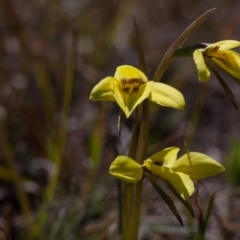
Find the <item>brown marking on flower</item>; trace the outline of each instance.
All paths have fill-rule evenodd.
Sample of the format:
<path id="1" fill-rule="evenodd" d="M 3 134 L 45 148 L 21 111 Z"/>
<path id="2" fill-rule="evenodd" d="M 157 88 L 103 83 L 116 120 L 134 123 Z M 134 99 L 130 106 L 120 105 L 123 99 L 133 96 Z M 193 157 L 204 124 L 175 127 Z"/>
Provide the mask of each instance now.
<path id="1" fill-rule="evenodd" d="M 204 55 L 208 57 L 213 57 L 213 56 L 217 51 L 218 53 L 218 51 L 220 47 L 221 46 L 213 46 L 215 47 L 210 47 L 205 49 L 203 52 Z"/>
<path id="2" fill-rule="evenodd" d="M 134 92 L 137 92 L 142 84 L 144 84 L 144 81 L 140 78 L 133 78 L 129 79 L 121 79 L 122 87 L 123 91 L 126 93 L 130 94 Z"/>

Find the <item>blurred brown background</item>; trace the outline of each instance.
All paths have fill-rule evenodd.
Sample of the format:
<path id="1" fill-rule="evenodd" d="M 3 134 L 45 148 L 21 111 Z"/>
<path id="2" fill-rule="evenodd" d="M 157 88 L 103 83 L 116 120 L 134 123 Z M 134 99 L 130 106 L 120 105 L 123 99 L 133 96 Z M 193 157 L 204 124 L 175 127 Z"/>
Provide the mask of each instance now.
<path id="1" fill-rule="evenodd" d="M 138 54 L 133 22 L 134 16 L 140 29 L 147 66 L 147 74 L 150 80 L 164 53 L 190 23 L 208 9 L 216 7 L 216 11 L 209 17 L 189 39 L 185 45 L 190 45 L 201 42 L 209 43 L 227 39 L 239 40 L 240 32 L 239 21 L 240 2 L 236 0 L 214 0 L 210 1 L 196 0 L 153 0 L 149 1 L 79 0 L 0 0 L 0 177 L 0 239 L 70 239 L 117 239 L 118 233 L 117 193 L 116 180 L 107 173 L 109 165 L 116 155 L 126 153 L 132 124 L 132 118 L 124 123 L 121 140 L 117 135 L 117 120 L 119 112 L 117 104 L 108 102 L 100 103 L 88 101 L 91 88 L 104 77 L 113 75 L 117 66 L 126 64 L 138 67 Z M 226 166 L 226 174 L 205 180 L 200 185 L 200 200 L 203 212 L 206 212 L 208 201 L 212 193 L 217 192 L 205 239 L 239 239 L 240 213 L 239 185 L 240 181 L 240 114 L 232 105 L 213 75 L 208 83 L 199 83 L 193 60 L 187 57 L 175 59 L 161 80 L 177 88 L 184 94 L 187 104 L 184 112 L 151 105 L 151 136 L 149 146 L 149 154 L 168 146 L 181 146 L 181 154 L 186 151 L 183 142 L 187 141 L 191 151 L 198 151 L 208 154 Z M 140 230 L 140 239 L 193 239 L 197 229 L 197 219 L 191 220 L 184 210 L 179 207 L 184 217 L 185 227 L 180 227 L 163 202 L 147 183 L 144 187 L 142 219 Z M 227 76 L 222 74 L 235 96 L 240 109 L 240 86 Z M 191 200 L 194 205 L 194 196 Z"/>

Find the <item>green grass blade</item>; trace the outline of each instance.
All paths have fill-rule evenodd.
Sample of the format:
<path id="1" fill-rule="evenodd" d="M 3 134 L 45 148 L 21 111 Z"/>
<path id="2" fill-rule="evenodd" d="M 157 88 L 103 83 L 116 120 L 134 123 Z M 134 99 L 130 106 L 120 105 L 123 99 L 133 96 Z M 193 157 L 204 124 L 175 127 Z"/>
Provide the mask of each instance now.
<path id="1" fill-rule="evenodd" d="M 155 180 L 153 176 L 150 175 L 152 174 L 146 171 L 145 172 L 145 173 L 147 177 L 151 183 L 154 188 L 160 196 L 165 202 L 168 206 L 179 222 L 183 227 L 183 222 L 181 217 L 177 210 L 175 205 L 173 201 L 164 191 Z"/>
<path id="2" fill-rule="evenodd" d="M 201 230 L 201 234 L 203 238 L 204 236 L 206 231 L 210 216 L 211 216 L 212 211 L 215 199 L 215 192 L 210 198 L 208 205 L 207 211 L 204 217 L 203 221 L 203 225 Z"/>
<path id="3" fill-rule="evenodd" d="M 142 44 L 141 37 L 138 26 L 137 22 L 135 18 L 133 18 L 134 25 L 136 37 L 137 42 L 137 46 L 139 61 L 139 66 L 140 70 L 142 70 L 145 74 L 146 72 L 146 67 L 144 53 Z"/>
<path id="4" fill-rule="evenodd" d="M 215 68 L 214 68 L 209 64 L 207 64 L 207 66 L 215 76 L 225 92 L 228 97 L 232 103 L 235 108 L 238 109 L 238 107 L 234 96 L 231 90 L 226 83 L 219 73 L 217 72 Z"/>
<path id="5" fill-rule="evenodd" d="M 194 213 L 193 209 L 191 205 L 188 201 L 183 199 L 180 194 L 176 191 L 170 183 L 166 181 L 164 181 L 170 190 L 176 197 L 187 209 L 193 218 L 194 218 Z"/>
<path id="6" fill-rule="evenodd" d="M 191 24 L 189 26 L 179 37 L 171 46 L 165 54 L 156 71 L 154 75 L 154 76 L 153 80 L 157 82 L 160 81 L 160 80 L 163 75 L 163 74 L 171 62 L 175 51 L 186 41 L 201 24 L 210 14 L 216 10 L 216 8 L 212 8 L 204 13 L 199 17 Z"/>

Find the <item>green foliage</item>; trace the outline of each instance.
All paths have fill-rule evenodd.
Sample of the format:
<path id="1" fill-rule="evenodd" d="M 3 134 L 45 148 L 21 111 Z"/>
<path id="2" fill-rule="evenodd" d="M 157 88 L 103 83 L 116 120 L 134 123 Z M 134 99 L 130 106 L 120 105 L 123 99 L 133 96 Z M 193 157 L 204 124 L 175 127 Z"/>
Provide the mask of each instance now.
<path id="1" fill-rule="evenodd" d="M 226 159 L 225 158 L 225 163 L 227 171 L 226 172 L 226 176 L 231 183 L 235 186 L 240 186 L 240 141 L 237 139 L 233 139 L 230 141 L 228 153 Z"/>

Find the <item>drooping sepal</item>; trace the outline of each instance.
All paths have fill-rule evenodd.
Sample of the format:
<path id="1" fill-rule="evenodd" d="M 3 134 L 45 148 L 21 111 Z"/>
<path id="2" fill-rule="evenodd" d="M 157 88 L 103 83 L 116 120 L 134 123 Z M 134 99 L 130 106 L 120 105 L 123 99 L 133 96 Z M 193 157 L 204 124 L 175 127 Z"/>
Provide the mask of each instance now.
<path id="1" fill-rule="evenodd" d="M 126 156 L 118 156 L 112 163 L 109 170 L 110 174 L 119 179 L 126 182 L 132 183 L 136 183 L 141 180 L 142 176 L 143 170 L 142 166 L 132 159 Z"/>

